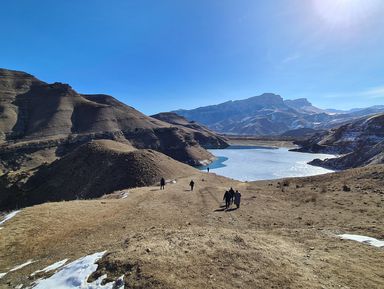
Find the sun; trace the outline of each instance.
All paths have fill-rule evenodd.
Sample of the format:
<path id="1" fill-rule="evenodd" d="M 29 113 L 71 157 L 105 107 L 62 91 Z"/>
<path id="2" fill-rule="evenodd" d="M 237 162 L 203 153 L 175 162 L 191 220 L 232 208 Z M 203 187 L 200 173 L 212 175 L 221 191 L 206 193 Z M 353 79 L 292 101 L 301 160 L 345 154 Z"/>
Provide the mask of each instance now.
<path id="1" fill-rule="evenodd" d="M 343 27 L 357 25 L 363 21 L 367 19 L 375 13 L 380 6 L 383 7 L 382 5 L 384 1 L 380 0 L 313 0 L 313 4 L 316 12 L 327 24 L 338 27 Z"/>

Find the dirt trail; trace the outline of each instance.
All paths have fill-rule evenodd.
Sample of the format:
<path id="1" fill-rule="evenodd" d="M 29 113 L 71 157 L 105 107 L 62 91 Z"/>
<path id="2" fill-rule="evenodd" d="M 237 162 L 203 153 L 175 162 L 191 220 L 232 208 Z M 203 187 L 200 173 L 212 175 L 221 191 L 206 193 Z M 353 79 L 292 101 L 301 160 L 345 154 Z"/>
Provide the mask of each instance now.
<path id="1" fill-rule="evenodd" d="M 284 187 L 281 180 L 250 183 L 242 183 L 212 174 L 198 172 L 194 175 L 178 179 L 175 184 L 167 184 L 164 190 L 154 187 L 128 189 L 128 198 L 49 203 L 24 209 L 0 229 L 0 272 L 5 272 L 29 259 L 37 260 L 32 265 L 8 274 L 0 280 L 0 288 L 13 288 L 19 284 L 27 284 L 33 280 L 26 277 L 31 273 L 64 258 L 75 259 L 94 252 L 107 250 L 110 254 L 101 261 L 110 276 L 117 276 L 121 269 L 110 268 L 140 268 L 140 273 L 126 272 L 126 288 L 384 288 L 384 282 L 384 250 L 351 241 L 342 241 L 334 234 L 341 233 L 356 233 L 384 239 L 384 194 L 376 189 L 383 185 L 381 178 L 372 178 L 372 174 L 384 171 L 382 166 L 341 174 L 289 180 Z M 232 187 L 242 192 L 242 203 L 239 210 L 223 211 L 222 200 L 224 191 Z M 191 178 L 196 182 L 194 192 L 188 189 Z M 349 192 L 341 190 L 346 180 L 351 188 Z"/>

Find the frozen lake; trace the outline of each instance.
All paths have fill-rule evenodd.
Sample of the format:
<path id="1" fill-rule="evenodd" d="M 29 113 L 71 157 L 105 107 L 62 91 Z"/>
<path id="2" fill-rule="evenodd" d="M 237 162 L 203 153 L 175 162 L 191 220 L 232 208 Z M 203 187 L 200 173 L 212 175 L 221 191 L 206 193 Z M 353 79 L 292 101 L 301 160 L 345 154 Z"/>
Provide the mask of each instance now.
<path id="1" fill-rule="evenodd" d="M 289 177 L 296 177 L 316 175 L 332 172 L 333 171 L 319 167 L 309 165 L 306 163 L 316 158 L 323 159 L 335 157 L 333 155 L 292 152 L 287 148 L 271 148 L 252 146 L 232 146 L 226 149 L 214 149 L 208 150 L 217 157 L 216 161 L 209 165 L 210 171 L 227 177 L 243 181 L 248 181 L 274 179 Z M 205 166 L 199 168 L 203 170 L 207 168 Z"/>

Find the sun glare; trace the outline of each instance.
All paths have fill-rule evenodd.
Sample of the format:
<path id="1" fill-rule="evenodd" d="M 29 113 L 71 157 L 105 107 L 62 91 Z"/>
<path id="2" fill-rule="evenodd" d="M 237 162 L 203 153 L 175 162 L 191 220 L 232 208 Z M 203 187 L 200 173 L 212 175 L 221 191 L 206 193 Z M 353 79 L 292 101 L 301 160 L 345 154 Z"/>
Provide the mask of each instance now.
<path id="1" fill-rule="evenodd" d="M 357 25 L 363 21 L 364 21 L 374 14 L 377 9 L 382 5 L 384 1 L 380 0 L 313 0 L 314 6 L 316 11 L 319 15 L 326 22 L 330 25 L 337 27 L 343 27 Z"/>

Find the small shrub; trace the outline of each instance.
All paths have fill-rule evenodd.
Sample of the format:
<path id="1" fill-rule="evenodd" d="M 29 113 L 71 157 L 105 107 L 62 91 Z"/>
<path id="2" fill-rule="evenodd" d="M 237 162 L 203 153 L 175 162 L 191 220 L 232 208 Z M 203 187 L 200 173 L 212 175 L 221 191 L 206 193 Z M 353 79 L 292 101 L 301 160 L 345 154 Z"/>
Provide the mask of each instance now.
<path id="1" fill-rule="evenodd" d="M 290 181 L 288 180 L 284 180 L 282 183 L 282 185 L 287 187 L 288 186 L 290 185 Z"/>
<path id="2" fill-rule="evenodd" d="M 345 185 L 344 184 L 342 188 L 343 190 L 343 191 L 347 192 L 351 191 L 351 188 L 349 186 Z"/>

